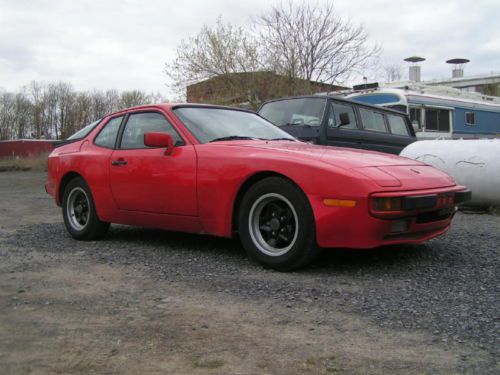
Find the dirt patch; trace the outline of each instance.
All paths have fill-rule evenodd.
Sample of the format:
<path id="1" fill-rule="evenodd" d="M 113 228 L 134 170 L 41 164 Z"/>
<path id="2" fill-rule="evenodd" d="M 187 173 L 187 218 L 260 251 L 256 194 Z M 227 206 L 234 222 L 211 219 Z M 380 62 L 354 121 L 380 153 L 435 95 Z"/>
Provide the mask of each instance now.
<path id="1" fill-rule="evenodd" d="M 216 293 L 200 293 L 181 284 L 159 283 L 148 276 L 144 269 L 92 264 L 82 257 L 77 263 L 59 258 L 57 268 L 50 265 L 55 259 L 36 259 L 38 271 L 4 272 L 0 278 L 3 287 L 0 293 L 2 304 L 0 311 L 0 362 L 7 373 L 165 373 L 187 374 L 222 373 L 262 374 L 345 373 L 420 373 L 425 368 L 448 372 L 461 362 L 456 349 L 433 344 L 421 333 L 383 331 L 369 324 L 360 317 L 309 307 L 300 306 L 291 308 L 261 300 L 253 302 Z"/>

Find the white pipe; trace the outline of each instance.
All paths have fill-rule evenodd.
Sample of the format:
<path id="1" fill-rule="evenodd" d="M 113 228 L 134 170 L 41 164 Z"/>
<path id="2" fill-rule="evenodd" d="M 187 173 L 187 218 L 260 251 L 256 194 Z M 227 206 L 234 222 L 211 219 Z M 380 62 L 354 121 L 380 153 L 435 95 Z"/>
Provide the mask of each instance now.
<path id="1" fill-rule="evenodd" d="M 446 172 L 454 178 L 458 184 L 465 185 L 472 191 L 472 200 L 469 204 L 500 206 L 500 139 L 481 139 L 477 140 L 434 140 L 418 141 L 408 145 L 399 155 L 424 162 L 442 170 Z"/>

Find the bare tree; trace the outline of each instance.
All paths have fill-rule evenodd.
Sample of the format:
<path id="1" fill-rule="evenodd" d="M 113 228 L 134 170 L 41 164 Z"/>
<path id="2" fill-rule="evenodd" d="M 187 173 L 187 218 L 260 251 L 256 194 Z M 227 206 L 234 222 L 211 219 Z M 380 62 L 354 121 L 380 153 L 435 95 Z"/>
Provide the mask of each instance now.
<path id="1" fill-rule="evenodd" d="M 23 87 L 20 92 L 15 93 L 0 91 L 0 139 L 12 139 L 28 137 L 56 139 L 65 138 L 87 124 L 123 108 L 156 102 L 163 102 L 167 101 L 158 93 L 148 94 L 144 91 L 136 90 L 125 91 L 121 93 L 115 90 L 108 90 L 104 92 L 99 90 L 80 92 L 75 91 L 71 84 L 63 82 L 53 83 L 42 83 L 33 81 L 28 85 Z"/>
<path id="2" fill-rule="evenodd" d="M 44 111 L 44 89 L 42 85 L 36 81 L 32 81 L 29 85 L 27 89 L 30 95 L 30 99 L 33 105 L 32 122 L 32 135 L 38 139 L 43 133 Z"/>
<path id="3" fill-rule="evenodd" d="M 15 100 L 16 122 L 16 138 L 21 139 L 25 137 L 29 134 L 30 129 L 32 112 L 33 108 L 32 104 L 27 97 L 24 92 L 16 93 Z"/>
<path id="4" fill-rule="evenodd" d="M 167 103 L 170 101 L 160 93 L 158 92 L 153 92 L 149 95 L 149 99 L 151 103 Z"/>
<path id="5" fill-rule="evenodd" d="M 120 102 L 120 106 L 123 108 L 138 106 L 150 103 L 149 95 L 139 90 L 134 90 L 130 91 L 126 91 L 122 92 Z"/>
<path id="6" fill-rule="evenodd" d="M 331 84 L 344 82 L 354 73 L 362 73 L 364 69 L 378 59 L 380 52 L 380 46 L 370 46 L 367 35 L 362 25 L 356 25 L 351 21 L 338 15 L 331 0 L 321 4 L 317 3 L 312 5 L 306 1 L 298 3 L 291 0 L 286 3 L 282 3 L 273 7 L 259 16 L 256 21 L 261 43 L 269 53 L 269 63 L 279 73 L 287 76 L 292 80 L 298 78 Z"/>
<path id="7" fill-rule="evenodd" d="M 217 77 L 220 87 L 218 89 L 224 91 L 229 95 L 236 91 L 248 93 L 251 101 L 255 92 L 253 74 L 262 69 L 262 59 L 260 58 L 258 44 L 243 28 L 226 23 L 219 17 L 214 27 L 203 26 L 198 35 L 182 41 L 177 49 L 177 56 L 169 63 L 165 64 L 165 71 L 167 75 L 174 83 L 174 87 L 179 92 L 183 92 L 187 86 L 207 79 Z"/>
<path id="8" fill-rule="evenodd" d="M 120 95 L 117 90 L 108 90 L 105 92 L 106 104 L 106 109 L 105 113 L 112 113 L 118 111 L 120 108 Z"/>
<path id="9" fill-rule="evenodd" d="M 72 107 L 74 103 L 75 92 L 71 84 L 61 82 L 57 84 L 58 106 L 58 120 L 56 123 L 56 129 L 55 138 L 59 138 L 60 134 L 67 134 L 73 128 L 73 124 L 71 122 L 70 112 Z"/>
<path id="10" fill-rule="evenodd" d="M 0 140 L 12 139 L 16 133 L 15 126 L 16 119 L 15 108 L 15 95 L 11 93 L 7 92 L 1 92 L 0 95 Z"/>
<path id="11" fill-rule="evenodd" d="M 401 64 L 393 63 L 390 63 L 386 64 L 382 67 L 385 81 L 388 82 L 400 81 L 401 80 L 403 75 L 402 72 L 402 68 Z"/>

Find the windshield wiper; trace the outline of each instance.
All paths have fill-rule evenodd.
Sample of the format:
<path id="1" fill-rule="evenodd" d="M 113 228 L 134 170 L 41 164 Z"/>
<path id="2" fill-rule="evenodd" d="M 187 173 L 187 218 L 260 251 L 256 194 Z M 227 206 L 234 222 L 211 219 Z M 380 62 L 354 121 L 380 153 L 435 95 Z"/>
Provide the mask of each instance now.
<path id="1" fill-rule="evenodd" d="M 210 143 L 213 142 L 223 141 L 238 140 L 254 140 L 258 139 L 258 138 L 247 136 L 241 136 L 231 135 L 233 136 L 228 136 L 217 138 L 214 139 L 210 141 Z"/>
<path id="2" fill-rule="evenodd" d="M 277 141 L 282 140 L 291 141 L 295 142 L 296 140 L 297 139 L 283 137 L 281 138 L 273 138 L 268 140 L 273 141 Z"/>

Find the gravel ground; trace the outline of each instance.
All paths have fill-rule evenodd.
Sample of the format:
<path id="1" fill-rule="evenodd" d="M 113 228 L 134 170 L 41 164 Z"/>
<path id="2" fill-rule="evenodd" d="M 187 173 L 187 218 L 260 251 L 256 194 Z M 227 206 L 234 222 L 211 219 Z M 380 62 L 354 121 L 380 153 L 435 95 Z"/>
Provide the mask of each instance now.
<path id="1" fill-rule="evenodd" d="M 302 324 L 305 315 L 310 320 L 301 329 L 312 332 L 326 330 L 333 324 L 339 334 L 344 331 L 342 319 L 332 320 L 334 314 L 361 319 L 367 326 L 356 333 L 358 339 L 370 341 L 380 331 L 392 340 L 414 334 L 418 335 L 401 344 L 410 349 L 414 339 L 416 351 L 421 344 L 431 351 L 452 353 L 455 359 L 442 368 L 434 363 L 407 364 L 401 357 L 401 366 L 371 363 L 369 367 L 360 367 L 358 362 L 339 364 L 333 370 L 346 373 L 454 373 L 500 374 L 498 363 L 498 344 L 500 300 L 499 264 L 500 216 L 487 214 L 457 214 L 452 230 L 446 235 L 422 245 L 395 246 L 372 250 L 325 250 L 316 263 L 304 270 L 291 273 L 281 273 L 261 268 L 246 257 L 238 241 L 113 225 L 106 239 L 96 242 L 78 242 L 71 239 L 64 230 L 57 209 L 44 207 L 49 213 L 45 224 L 31 219 L 12 230 L 5 230 L 0 241 L 2 248 L 10 251 L 0 251 L 0 258 L 4 265 L 8 264 L 10 273 L 30 273 L 48 267 L 57 267 L 70 259 L 73 265 L 87 262 L 121 269 L 145 271 L 155 285 L 180 285 L 204 296 L 247 306 L 267 306 L 278 311 L 277 320 L 273 325 Z M 211 371 L 226 373 L 215 362 Z M 280 373 L 283 369 L 268 367 L 269 373 Z M 319 364 L 313 364 L 312 372 L 321 373 Z M 384 357 L 386 349 L 381 341 L 380 355 Z M 30 200 L 46 199 L 33 193 Z M 12 189 L 10 184 L 4 184 L 0 190 Z M 373 339 L 373 351 L 377 351 L 377 339 Z M 9 206 L 2 211 L 11 213 Z M 233 373 L 247 373 L 239 369 Z"/>

